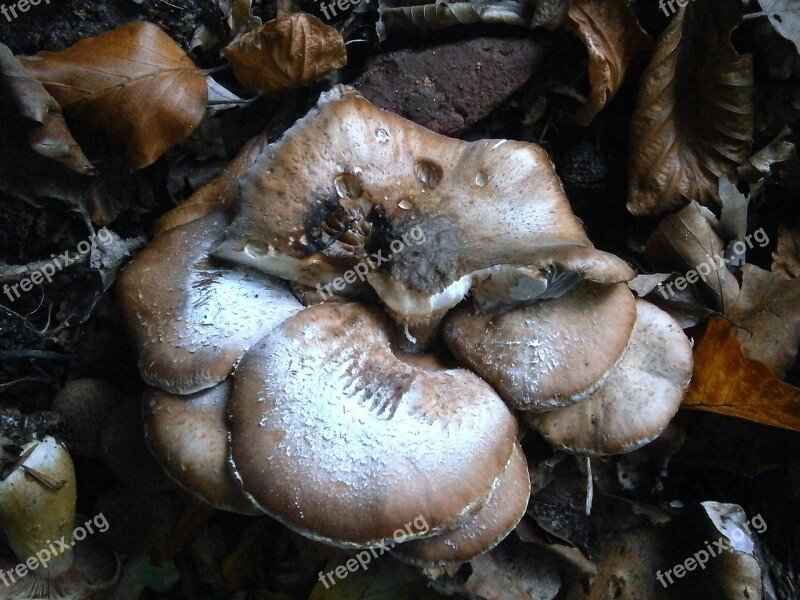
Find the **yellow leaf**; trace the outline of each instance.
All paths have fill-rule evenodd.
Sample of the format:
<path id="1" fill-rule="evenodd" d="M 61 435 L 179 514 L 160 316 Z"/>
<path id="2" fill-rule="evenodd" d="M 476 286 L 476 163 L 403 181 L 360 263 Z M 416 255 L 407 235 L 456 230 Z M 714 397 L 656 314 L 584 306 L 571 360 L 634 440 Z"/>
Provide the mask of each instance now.
<path id="1" fill-rule="evenodd" d="M 746 419 L 768 425 L 800 431 L 800 390 L 777 379 L 766 365 L 743 355 L 731 323 L 715 316 L 709 322 L 705 332 L 696 344 L 694 351 L 694 370 L 691 383 L 683 402 L 684 407 L 702 410 Z"/>

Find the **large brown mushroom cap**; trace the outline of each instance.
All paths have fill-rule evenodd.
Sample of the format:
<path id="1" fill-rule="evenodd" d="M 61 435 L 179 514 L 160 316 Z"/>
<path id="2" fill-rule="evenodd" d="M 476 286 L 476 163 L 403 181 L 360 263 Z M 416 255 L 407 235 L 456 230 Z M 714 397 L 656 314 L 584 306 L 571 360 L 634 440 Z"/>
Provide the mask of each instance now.
<path id="1" fill-rule="evenodd" d="M 468 561 L 490 550 L 509 534 L 525 514 L 530 494 L 530 479 L 526 460 L 521 448 L 517 444 L 488 502 L 470 518 L 456 529 L 436 536 L 415 540 L 401 544 L 394 548 L 392 553 L 403 561 L 425 567 L 449 565 Z"/>
<path id="2" fill-rule="evenodd" d="M 250 269 L 233 269 L 217 264 L 208 254 L 219 240 L 227 224 L 226 218 L 220 213 L 213 213 L 189 223 L 166 231 L 145 248 L 124 270 L 117 285 L 118 303 L 129 329 L 134 335 L 140 350 L 139 364 L 142 376 L 150 384 L 174 393 L 186 394 L 210 387 L 226 378 L 249 347 L 279 323 L 302 308 L 283 283 Z"/>
<path id="3" fill-rule="evenodd" d="M 367 278 L 383 301 L 407 324 L 415 324 L 458 303 L 471 287 L 473 274 L 500 265 L 511 269 L 548 262 L 553 255 L 588 272 L 587 278 L 621 282 L 634 276 L 629 267 L 618 258 L 594 249 L 572 211 L 546 152 L 534 144 L 505 140 L 484 140 L 470 143 L 438 135 L 395 114 L 377 108 L 351 89 L 340 86 L 322 96 L 317 108 L 290 128 L 280 141 L 270 147 L 242 180 L 240 210 L 216 255 L 264 270 L 268 273 L 311 286 L 330 282 L 358 264 L 366 265 Z M 364 276 L 348 283 L 362 286 Z M 375 251 L 387 260 L 373 259 Z"/>
<path id="4" fill-rule="evenodd" d="M 376 311 L 357 304 L 323 304 L 308 308 L 283 323 L 248 352 L 237 370 L 230 407 L 232 461 L 245 490 L 270 514 L 308 536 L 339 545 L 360 547 L 391 538 L 394 532 L 421 516 L 429 526 L 426 535 L 459 525 L 486 500 L 512 452 L 517 431 L 516 420 L 490 386 L 468 371 L 460 369 L 432 371 L 411 366 L 391 354 L 391 325 Z"/>
<path id="5" fill-rule="evenodd" d="M 628 348 L 620 361 L 605 382 L 603 386 L 581 403 L 565 408 L 528 416 L 528 420 L 550 444 L 569 452 L 590 455 L 618 454 L 635 450 L 657 437 L 667 425 L 679 408 L 692 373 L 692 353 L 691 344 L 677 323 L 665 312 L 643 300 L 636 300 L 637 318 Z"/>
<path id="6" fill-rule="evenodd" d="M 247 514 L 261 513 L 240 490 L 229 469 L 228 462 L 228 443 L 229 431 L 226 414 L 226 407 L 232 388 L 231 381 L 225 381 L 212 388 L 186 396 L 174 395 L 152 388 L 144 397 L 145 432 L 148 446 L 162 467 L 171 478 L 188 491 L 220 509 Z"/>
<path id="7" fill-rule="evenodd" d="M 468 303 L 448 314 L 444 327 L 445 341 L 456 357 L 490 383 L 511 406 L 517 409 L 535 411 L 550 410 L 579 402 L 603 383 L 626 349 L 636 320 L 636 304 L 632 293 L 625 284 L 603 285 L 583 281 L 559 298 L 539 301 L 502 314 L 476 314 Z"/>

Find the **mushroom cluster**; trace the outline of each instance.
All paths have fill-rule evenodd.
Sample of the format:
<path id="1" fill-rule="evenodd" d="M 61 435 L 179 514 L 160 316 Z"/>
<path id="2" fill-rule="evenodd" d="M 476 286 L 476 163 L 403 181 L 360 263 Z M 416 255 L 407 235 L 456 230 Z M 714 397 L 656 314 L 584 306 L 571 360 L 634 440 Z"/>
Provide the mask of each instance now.
<path id="1" fill-rule="evenodd" d="M 167 473 L 181 486 L 215 506 L 246 514 L 268 514 L 308 537 L 343 547 L 359 548 L 404 538 L 392 551 L 400 559 L 423 566 L 465 562 L 493 547 L 514 528 L 526 510 L 531 482 L 520 442 L 520 423 L 531 425 L 555 446 L 577 454 L 597 455 L 631 451 L 657 436 L 676 412 L 691 374 L 690 344 L 676 323 L 656 307 L 635 299 L 625 283 L 634 273 L 620 258 L 595 249 L 572 211 L 546 152 L 533 144 L 504 140 L 462 141 L 443 137 L 372 105 L 350 88 L 340 86 L 323 95 L 316 107 L 266 150 L 242 179 L 233 216 L 218 210 L 162 232 L 125 268 L 117 287 L 120 308 L 140 350 L 140 372 L 151 388 L 144 401 L 148 444 Z M 408 523 L 426 524 L 409 532 Z"/>

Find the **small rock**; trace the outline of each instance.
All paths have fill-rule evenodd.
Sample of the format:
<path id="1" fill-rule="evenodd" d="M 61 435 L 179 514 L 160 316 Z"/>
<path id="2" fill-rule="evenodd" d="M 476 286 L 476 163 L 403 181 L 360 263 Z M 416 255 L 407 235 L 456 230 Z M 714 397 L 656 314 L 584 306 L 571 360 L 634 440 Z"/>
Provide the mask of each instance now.
<path id="1" fill-rule="evenodd" d="M 527 81 L 538 67 L 545 53 L 545 43 L 540 35 L 528 38 L 514 39 L 478 38 L 416 51 L 403 50 L 388 53 L 370 60 L 364 73 L 352 83 L 366 98 L 378 106 L 401 115 L 436 132 L 456 136 L 487 115 Z"/>

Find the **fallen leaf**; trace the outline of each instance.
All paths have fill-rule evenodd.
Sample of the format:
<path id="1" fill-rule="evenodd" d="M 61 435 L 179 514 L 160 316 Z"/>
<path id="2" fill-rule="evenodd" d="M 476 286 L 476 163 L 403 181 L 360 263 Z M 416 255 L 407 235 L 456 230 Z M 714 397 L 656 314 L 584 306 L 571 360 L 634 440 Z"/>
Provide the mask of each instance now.
<path id="1" fill-rule="evenodd" d="M 695 344 L 693 374 L 691 383 L 683 402 L 683 407 L 707 411 L 746 419 L 767 425 L 800 431 L 800 390 L 777 379 L 764 363 L 744 356 L 735 334 L 733 324 L 719 317 L 714 317 L 709 321 L 706 331 Z"/>
<path id="2" fill-rule="evenodd" d="M 167 34 L 155 25 L 144 22 L 132 22 L 112 31 L 83 40 L 68 48 L 57 52 L 42 52 L 30 57 L 21 57 L 22 65 L 38 79 L 70 116 L 87 123 L 103 132 L 110 141 L 120 146 L 120 152 L 133 167 L 142 168 L 152 163 L 171 147 L 188 137 L 204 116 L 207 100 L 206 76 Z"/>
<path id="3" fill-rule="evenodd" d="M 583 126 L 588 125 L 601 110 L 615 95 L 622 84 L 629 69 L 636 58 L 653 48 L 653 40 L 641 27 L 624 0 L 574 0 L 569 8 L 568 17 L 571 28 L 580 38 L 587 47 L 589 59 L 588 65 L 589 79 L 591 90 L 586 102 L 573 116 L 576 122 Z"/>
<path id="4" fill-rule="evenodd" d="M 324 74 L 346 65 L 347 59 L 345 46 L 341 34 L 334 28 L 324 24 L 318 19 L 306 13 L 298 13 L 269 21 L 260 28 L 246 33 L 222 51 L 232 66 L 236 78 L 248 89 L 263 96 L 272 97 L 292 89 L 308 85 Z"/>
<path id="5" fill-rule="evenodd" d="M 727 0 L 697 0 L 676 15 L 658 40 L 652 59 L 642 78 L 636 107 L 631 122 L 631 148 L 628 209 L 634 214 L 652 214 L 681 208 L 689 199 L 712 205 L 717 200 L 719 175 L 735 173 L 735 167 L 749 156 L 753 133 L 753 70 L 751 57 L 738 55 L 730 41 L 730 35 L 741 19 L 741 5 Z"/>
<path id="6" fill-rule="evenodd" d="M 759 150 L 737 169 L 740 176 L 748 182 L 753 183 L 763 179 L 773 181 L 772 165 L 778 163 L 794 160 L 797 158 L 795 144 L 785 139 L 793 135 L 791 128 L 785 127 L 767 145 Z"/>
<path id="7" fill-rule="evenodd" d="M 771 267 L 772 272 L 781 277 L 788 279 L 794 279 L 800 276 L 800 231 L 796 229 L 791 229 L 783 225 L 778 225 L 778 238 L 776 251 L 772 254 L 773 260 Z"/>
<path id="8" fill-rule="evenodd" d="M 798 52 L 800 52 L 800 7 L 795 0 L 759 0 L 759 3 L 766 14 L 771 24 L 780 35 L 794 44 Z"/>
<path id="9" fill-rule="evenodd" d="M 37 124 L 29 133 L 28 139 L 32 149 L 43 156 L 57 161 L 79 174 L 94 174 L 94 168 L 84 154 L 67 127 L 60 106 L 36 78 L 29 74 L 18 59 L 14 56 L 6 45 L 0 43 L 0 73 L 10 92 L 21 116 Z"/>
<path id="10" fill-rule="evenodd" d="M 746 263 L 742 268 L 743 275 L 741 289 L 736 300 L 725 314 L 738 326 L 737 335 L 745 355 L 761 361 L 771 368 L 777 377 L 782 378 L 786 372 L 795 362 L 800 342 L 800 279 L 785 279 L 775 274 Z"/>
<path id="11" fill-rule="evenodd" d="M 748 206 L 750 198 L 739 191 L 730 177 L 724 175 L 719 178 L 719 187 L 718 191 L 721 207 L 721 211 L 718 230 L 721 236 L 730 242 L 729 246 L 745 238 L 747 227 L 747 218 Z M 742 263 L 744 257 L 742 254 Z"/>
<path id="12" fill-rule="evenodd" d="M 717 231 L 719 224 L 711 211 L 694 201 L 679 212 L 665 217 L 660 223 L 647 243 L 646 250 L 647 256 L 656 268 L 663 271 L 682 271 L 685 281 L 674 286 L 680 291 L 686 282 L 701 285 L 711 292 L 716 307 L 722 311 L 734 301 L 739 291 L 735 277 L 728 269 L 722 255 L 725 245 Z M 668 285 L 663 287 L 662 295 L 670 293 L 671 289 Z"/>

